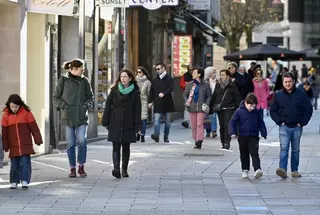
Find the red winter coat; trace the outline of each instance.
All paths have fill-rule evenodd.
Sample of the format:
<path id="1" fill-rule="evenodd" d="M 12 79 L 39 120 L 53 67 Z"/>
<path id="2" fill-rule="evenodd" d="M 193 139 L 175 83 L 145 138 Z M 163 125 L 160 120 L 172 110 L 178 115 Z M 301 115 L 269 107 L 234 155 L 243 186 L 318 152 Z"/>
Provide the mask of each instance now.
<path id="1" fill-rule="evenodd" d="M 32 134 L 35 144 L 39 145 L 43 143 L 40 131 L 38 126 L 32 113 L 32 112 L 26 110 L 25 108 L 21 107 L 17 113 L 13 114 L 6 108 L 2 117 L 2 135 L 3 147 L 5 151 L 9 151 L 9 158 L 17 157 L 18 156 L 35 154 L 31 134 Z"/>

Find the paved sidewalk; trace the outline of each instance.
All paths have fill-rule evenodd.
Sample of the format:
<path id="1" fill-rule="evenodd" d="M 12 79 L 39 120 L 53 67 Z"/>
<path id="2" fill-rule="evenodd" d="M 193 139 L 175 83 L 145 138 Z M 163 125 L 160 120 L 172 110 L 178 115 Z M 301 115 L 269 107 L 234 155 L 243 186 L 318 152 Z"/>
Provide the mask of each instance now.
<path id="1" fill-rule="evenodd" d="M 303 175 L 301 179 L 291 179 L 283 180 L 275 175 L 275 171 L 278 166 L 279 145 L 278 140 L 278 129 L 270 119 L 266 117 L 269 134 L 268 139 L 260 142 L 260 153 L 264 175 L 261 180 L 254 180 L 252 171 L 249 179 L 241 179 L 240 164 L 237 144 L 234 140 L 231 146 L 231 151 L 223 151 L 218 149 L 220 144 L 218 139 L 206 139 L 201 150 L 193 149 L 190 129 L 181 128 L 180 123 L 173 123 L 170 137 L 171 143 L 153 143 L 148 136 L 146 143 L 137 143 L 132 145 L 131 160 L 129 170 L 130 178 L 117 180 L 111 176 L 112 164 L 111 155 L 112 145 L 104 141 L 97 142 L 88 146 L 88 162 L 86 166 L 88 177 L 84 179 L 77 178 L 72 180 L 68 178 L 68 163 L 66 154 L 62 153 L 42 156 L 33 159 L 33 181 L 28 191 L 8 189 L 8 178 L 9 166 L 0 171 L 0 215 L 19 214 L 58 214 L 62 215 L 77 214 L 144 215 L 179 215 L 183 214 L 194 215 L 219 215 L 272 214 L 277 215 L 320 214 L 320 153 L 319 134 L 320 112 L 315 112 L 313 118 L 308 126 L 304 128 L 304 134 L 301 145 L 301 159 L 300 170 Z"/>

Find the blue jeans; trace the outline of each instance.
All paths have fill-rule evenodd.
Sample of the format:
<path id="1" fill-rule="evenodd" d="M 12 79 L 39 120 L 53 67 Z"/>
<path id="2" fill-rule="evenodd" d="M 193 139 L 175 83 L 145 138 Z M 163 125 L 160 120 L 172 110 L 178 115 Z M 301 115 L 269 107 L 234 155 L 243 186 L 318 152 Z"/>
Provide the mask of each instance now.
<path id="1" fill-rule="evenodd" d="M 218 114 L 214 113 L 210 116 L 211 118 L 211 129 L 212 133 L 214 130 L 216 133 L 217 129 L 217 115 Z"/>
<path id="2" fill-rule="evenodd" d="M 14 157 L 10 159 L 11 163 L 10 174 L 10 183 L 20 183 L 20 181 L 24 181 L 28 183 L 30 183 L 32 170 L 31 165 L 31 160 L 30 155 L 24 155 L 20 156 Z"/>
<path id="3" fill-rule="evenodd" d="M 280 126 L 279 130 L 280 148 L 280 158 L 279 167 L 285 169 L 283 170 L 287 171 L 288 157 L 290 145 L 291 142 L 291 172 L 298 171 L 299 161 L 300 145 L 300 141 L 302 133 L 302 128 L 298 126 L 294 127 L 295 128 L 290 128 L 284 125 Z"/>
<path id="4" fill-rule="evenodd" d="M 155 119 L 154 126 L 154 134 L 160 136 L 160 120 L 163 115 L 165 118 L 165 122 L 164 137 L 167 138 L 168 138 L 170 130 L 171 122 L 171 114 L 169 113 L 155 113 L 154 115 Z"/>
<path id="5" fill-rule="evenodd" d="M 75 168 L 76 166 L 76 155 L 75 151 L 76 143 L 78 143 L 78 162 L 81 166 L 82 165 L 86 163 L 87 149 L 87 125 L 82 125 L 78 127 L 76 127 L 66 126 L 66 135 L 67 147 L 67 151 L 69 162 L 71 168 Z"/>
<path id="6" fill-rule="evenodd" d="M 143 120 L 141 121 L 142 123 L 141 133 L 144 137 L 146 133 L 147 120 Z"/>

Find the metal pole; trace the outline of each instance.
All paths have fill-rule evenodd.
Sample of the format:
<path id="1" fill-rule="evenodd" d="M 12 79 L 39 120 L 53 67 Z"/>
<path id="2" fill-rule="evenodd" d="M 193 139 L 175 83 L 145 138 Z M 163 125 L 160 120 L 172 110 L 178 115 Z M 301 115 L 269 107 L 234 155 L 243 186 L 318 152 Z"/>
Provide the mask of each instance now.
<path id="1" fill-rule="evenodd" d="M 79 35 L 79 48 L 78 57 L 82 59 L 85 59 L 85 0 L 79 0 Z"/>
<path id="2" fill-rule="evenodd" d="M 124 8 L 124 25 L 125 23 L 124 30 L 124 47 L 123 60 L 124 66 L 125 68 L 129 68 L 128 55 L 128 20 L 129 22 L 128 18 L 129 8 Z"/>

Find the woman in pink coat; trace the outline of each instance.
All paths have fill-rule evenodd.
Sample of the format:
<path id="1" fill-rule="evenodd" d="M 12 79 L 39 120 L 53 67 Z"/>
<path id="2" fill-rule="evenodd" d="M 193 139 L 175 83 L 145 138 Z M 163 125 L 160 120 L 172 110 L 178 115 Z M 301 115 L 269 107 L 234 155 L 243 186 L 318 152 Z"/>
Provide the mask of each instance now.
<path id="1" fill-rule="evenodd" d="M 258 109 L 260 113 L 263 120 L 264 113 L 264 109 L 268 109 L 268 105 L 269 89 L 269 85 L 267 80 L 263 78 L 263 73 L 261 69 L 262 68 L 257 68 L 254 73 L 255 77 L 253 79 L 254 93 L 257 97 L 258 98 L 257 111 Z"/>

